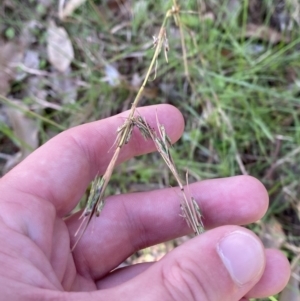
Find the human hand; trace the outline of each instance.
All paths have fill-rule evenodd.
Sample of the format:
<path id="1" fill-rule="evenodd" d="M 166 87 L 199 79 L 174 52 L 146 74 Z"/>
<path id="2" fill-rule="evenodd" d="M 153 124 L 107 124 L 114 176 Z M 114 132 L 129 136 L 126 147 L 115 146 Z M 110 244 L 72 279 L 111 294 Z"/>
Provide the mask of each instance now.
<path id="1" fill-rule="evenodd" d="M 114 142 L 116 129 L 124 122 L 124 114 L 80 126 L 64 132 L 46 143 L 0 180 L 0 300 L 75 300 L 165 300 L 238 301 L 253 297 L 261 297 L 275 294 L 283 288 L 289 279 L 289 263 L 280 252 L 275 250 L 265 250 L 257 237 L 250 231 L 238 226 L 256 221 L 265 213 L 268 203 L 268 195 L 261 183 L 254 178 L 242 176 L 204 181 L 190 185 L 190 189 L 198 202 L 203 213 L 207 232 L 194 238 L 171 252 L 157 263 L 140 264 L 110 272 L 129 256 L 140 249 L 187 234 L 191 232 L 183 219 L 179 217 L 180 211 L 178 196 L 173 189 L 169 189 L 108 197 L 101 216 L 93 219 L 73 253 L 69 252 L 76 239 L 74 234 L 80 224 L 79 213 L 63 219 L 78 203 L 88 185 L 98 172 L 103 173 L 113 153 L 108 151 Z M 158 110 L 160 122 L 165 125 L 168 134 L 174 142 L 179 138 L 183 130 L 183 119 L 178 110 L 168 104 L 139 109 L 139 113 L 151 124 L 155 124 L 155 115 Z M 138 155 L 155 150 L 152 141 L 145 142 L 140 134 L 134 134 L 129 144 L 122 149 L 118 163 Z"/>

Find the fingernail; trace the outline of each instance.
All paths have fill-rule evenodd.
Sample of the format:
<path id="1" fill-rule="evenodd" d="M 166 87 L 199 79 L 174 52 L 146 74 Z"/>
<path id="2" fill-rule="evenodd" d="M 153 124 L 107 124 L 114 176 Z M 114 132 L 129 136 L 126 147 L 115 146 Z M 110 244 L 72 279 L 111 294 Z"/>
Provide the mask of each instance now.
<path id="1" fill-rule="evenodd" d="M 263 248 L 261 244 L 252 236 L 244 232 L 240 231 L 235 231 L 221 239 L 217 247 L 217 251 L 222 261 L 229 273 L 234 282 L 235 282 L 239 285 L 243 285 L 255 279 L 260 276 L 264 267 L 265 263 L 265 257 Z"/>

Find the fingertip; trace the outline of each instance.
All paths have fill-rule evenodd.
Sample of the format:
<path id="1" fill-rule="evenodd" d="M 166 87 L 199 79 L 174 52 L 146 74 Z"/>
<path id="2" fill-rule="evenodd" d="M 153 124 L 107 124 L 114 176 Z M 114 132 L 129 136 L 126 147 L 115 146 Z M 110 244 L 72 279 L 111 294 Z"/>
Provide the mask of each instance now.
<path id="1" fill-rule="evenodd" d="M 287 284 L 289 280 L 291 272 L 290 264 L 288 260 L 281 251 L 273 249 L 266 249 L 265 254 L 266 252 L 266 264 L 265 268 L 264 273 L 259 281 L 252 289 L 247 295 L 247 297 L 256 298 L 262 298 L 277 294 L 282 291 Z"/>
<path id="2" fill-rule="evenodd" d="M 259 214 L 256 218 L 261 218 L 264 216 L 268 209 L 269 203 L 269 196 L 266 188 L 261 181 L 254 177 L 252 176 L 247 175 L 243 176 L 239 176 L 244 183 L 245 187 L 245 195 L 249 195 L 249 200 L 254 199 L 256 201 L 252 203 L 253 209 L 253 211 L 258 213 Z"/>
<path id="3" fill-rule="evenodd" d="M 269 198 L 268 193 L 265 187 L 257 178 L 247 175 L 242 175 L 240 176 L 232 177 L 235 179 L 236 183 L 235 182 L 236 187 L 239 187 L 240 191 L 236 193 L 235 198 L 236 200 L 240 199 L 240 201 L 243 200 L 243 202 L 240 202 L 241 207 L 240 208 L 240 217 L 243 217 L 244 223 L 246 222 L 246 224 L 254 222 L 260 219 L 264 216 L 268 209 L 269 202 Z"/>
<path id="4" fill-rule="evenodd" d="M 207 180 L 191 185 L 193 188 L 193 193 L 199 201 L 201 209 L 203 210 L 204 220 L 206 227 L 211 228 L 223 225 L 233 224 L 238 225 L 245 225 L 259 220 L 267 211 L 269 200 L 267 192 L 262 183 L 255 178 L 250 176 L 236 176 L 227 178 Z"/>

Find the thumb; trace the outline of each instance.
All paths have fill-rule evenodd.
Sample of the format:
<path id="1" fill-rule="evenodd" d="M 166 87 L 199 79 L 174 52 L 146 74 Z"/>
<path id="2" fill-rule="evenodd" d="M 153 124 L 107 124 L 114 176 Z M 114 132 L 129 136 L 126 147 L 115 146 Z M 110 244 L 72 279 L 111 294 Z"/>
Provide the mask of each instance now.
<path id="1" fill-rule="evenodd" d="M 94 293 L 95 300 L 108 300 L 112 301 L 119 300 L 150 300 L 179 301 L 183 300 L 216 301 L 237 301 L 242 299 L 247 293 L 259 280 L 264 272 L 265 264 L 265 254 L 264 249 L 260 241 L 253 233 L 246 229 L 235 226 L 224 226 L 209 231 L 191 240 L 177 248 L 168 254 L 161 260 L 150 267 L 145 271 L 128 281 L 111 289 L 105 289 Z"/>
<path id="2" fill-rule="evenodd" d="M 265 265 L 265 255 L 263 246 L 257 237 L 250 231 L 240 227 L 230 226 L 223 226 L 207 232 L 189 241 L 171 252 L 160 261 L 152 266 L 143 273 L 120 286 L 115 291 L 116 296 L 110 296 L 109 300 L 120 300 L 119 288 L 123 290 L 122 297 L 123 300 L 150 300 L 179 301 L 184 300 L 219 301 L 238 301 L 258 282 L 263 273 Z"/>

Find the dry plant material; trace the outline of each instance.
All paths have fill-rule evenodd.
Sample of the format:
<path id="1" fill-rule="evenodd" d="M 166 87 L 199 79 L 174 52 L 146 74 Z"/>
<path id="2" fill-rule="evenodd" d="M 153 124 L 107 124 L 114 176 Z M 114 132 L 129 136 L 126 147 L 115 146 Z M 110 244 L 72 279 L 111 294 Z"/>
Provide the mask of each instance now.
<path id="1" fill-rule="evenodd" d="M 60 0 L 59 3 L 59 17 L 61 20 L 65 20 L 68 17 L 72 15 L 74 11 L 78 8 L 84 3 L 87 1 L 85 0 L 71 0 L 67 1 L 67 4 L 65 4 L 65 0 Z"/>
<path id="2" fill-rule="evenodd" d="M 18 109 L 13 107 L 4 107 L 4 110 L 7 116 L 12 127 L 13 132 L 15 136 L 16 142 L 19 147 L 20 151 L 11 157 L 6 163 L 3 169 L 3 173 L 6 173 L 14 167 L 24 159 L 34 150 L 39 146 L 38 133 L 39 127 L 37 121 L 32 119 L 28 117 L 22 112 Z M 25 106 L 23 103 L 22 105 L 24 108 Z"/>
<path id="3" fill-rule="evenodd" d="M 245 35 L 245 37 L 250 38 L 256 38 L 268 41 L 273 44 L 275 44 L 281 42 L 287 42 L 287 44 L 290 40 L 290 38 L 284 35 L 273 29 L 263 25 L 247 24 Z"/>
<path id="4" fill-rule="evenodd" d="M 300 291 L 299 287 L 300 283 L 300 276 L 299 278 L 300 272 L 300 256 L 298 252 L 298 256 L 295 257 L 292 262 L 291 267 L 291 276 L 289 282 L 280 295 L 279 301 L 300 301 Z"/>
<path id="5" fill-rule="evenodd" d="M 138 119 L 139 125 L 139 129 L 144 137 L 148 139 L 149 135 L 155 144 L 157 150 L 163 159 L 173 175 L 176 180 L 179 187 L 181 191 L 182 197 L 180 206 L 182 213 L 183 218 L 185 219 L 190 228 L 194 231 L 195 235 L 201 234 L 204 230 L 204 226 L 202 220 L 202 215 L 199 206 L 196 201 L 194 197 L 190 196 L 185 192 L 185 188 L 183 182 L 180 177 L 177 170 L 172 157 L 170 150 L 172 144 L 170 139 L 166 132 L 165 127 L 159 122 L 157 117 L 157 125 L 159 132 L 159 136 L 155 130 L 148 125 L 146 121 L 140 122 L 142 118 Z M 188 186 L 188 182 L 186 179 L 186 183 Z"/>
<path id="6" fill-rule="evenodd" d="M 17 74 L 17 66 L 22 62 L 24 54 L 24 45 L 18 41 L 14 41 L 6 42 L 0 39 L 0 95 L 6 96 L 10 90 L 10 82 L 16 78 Z"/>
<path id="7" fill-rule="evenodd" d="M 76 232 L 75 236 L 79 236 L 72 248 L 73 251 L 87 228 L 91 220 L 94 215 L 99 216 L 105 204 L 105 192 L 121 150 L 123 146 L 129 142 L 133 132 L 133 128 L 136 126 L 145 139 L 152 139 L 157 149 L 175 178 L 181 190 L 183 200 L 180 206 L 182 211 L 182 215 L 186 220 L 189 226 L 194 230 L 195 234 L 200 234 L 203 230 L 202 216 L 198 205 L 193 197 L 188 197 L 185 191 L 183 183 L 179 176 L 170 152 L 171 143 L 170 139 L 166 133 L 164 126 L 160 124 L 157 118 L 157 124 L 159 131 L 159 136 L 155 131 L 141 116 L 136 116 L 136 109 L 153 69 L 156 77 L 157 69 L 157 59 L 163 47 L 166 61 L 168 61 L 167 55 L 169 47 L 166 30 L 166 24 L 168 19 L 172 16 L 179 13 L 179 7 L 173 6 L 166 14 L 158 35 L 153 37 L 153 47 L 155 50 L 149 67 L 144 80 L 132 104 L 129 115 L 122 126 L 117 129 L 117 137 L 115 142 L 116 148 L 111 160 L 102 178 L 98 174 L 92 184 L 90 193 L 86 207 L 81 216 L 83 220 L 79 228 Z"/>
<path id="8" fill-rule="evenodd" d="M 61 72 L 65 72 L 67 70 L 74 58 L 74 50 L 70 39 L 68 34 L 64 28 L 56 26 L 55 21 L 50 21 L 47 32 L 47 49 L 48 59 L 52 66 L 56 69 Z"/>
<path id="9" fill-rule="evenodd" d="M 275 217 L 271 217 L 267 222 L 262 222 L 261 225 L 261 230 L 259 234 L 259 236 L 262 241 L 265 248 L 273 248 L 280 249 L 286 241 L 287 239 L 285 234 L 280 223 L 279 222 Z"/>
<path id="10" fill-rule="evenodd" d="M 172 7 L 174 19 L 175 24 L 178 26 L 180 34 L 181 45 L 182 51 L 184 68 L 185 72 L 185 75 L 190 83 L 191 85 L 190 78 L 189 69 L 188 64 L 186 47 L 184 38 L 184 34 L 183 25 L 179 16 L 180 8 L 178 4 L 177 5 L 177 0 L 173 0 L 173 7 Z"/>
<path id="11" fill-rule="evenodd" d="M 167 64 L 168 62 L 168 56 L 169 46 L 166 31 L 164 27 L 163 26 L 160 30 L 158 37 L 154 36 L 153 37 L 153 48 L 156 48 L 159 55 L 160 51 L 161 53 L 162 47 L 163 45 L 164 47 L 164 53 Z M 157 74 L 158 64 L 158 60 L 156 57 L 155 64 L 155 72 L 153 80 L 155 80 Z"/>

